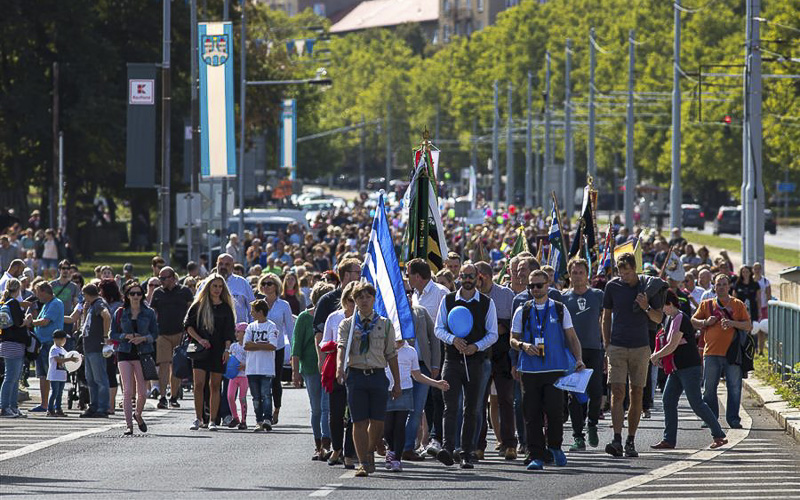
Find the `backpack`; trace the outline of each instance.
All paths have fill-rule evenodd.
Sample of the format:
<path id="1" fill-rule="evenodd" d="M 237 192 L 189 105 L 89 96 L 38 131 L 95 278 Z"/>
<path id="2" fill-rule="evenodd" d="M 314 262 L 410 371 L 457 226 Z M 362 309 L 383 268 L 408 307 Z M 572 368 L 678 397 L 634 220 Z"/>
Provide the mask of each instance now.
<path id="1" fill-rule="evenodd" d="M 10 306 L 8 300 L 0 306 L 0 329 L 6 329 L 14 326 L 14 321 Z"/>
<path id="2" fill-rule="evenodd" d="M 524 303 L 522 311 L 522 321 L 523 335 L 524 333 L 524 327 L 528 324 L 530 315 L 531 308 L 532 308 L 535 300 L 529 300 Z M 563 330 L 564 308 L 564 303 L 554 300 L 557 315 L 559 324 Z"/>

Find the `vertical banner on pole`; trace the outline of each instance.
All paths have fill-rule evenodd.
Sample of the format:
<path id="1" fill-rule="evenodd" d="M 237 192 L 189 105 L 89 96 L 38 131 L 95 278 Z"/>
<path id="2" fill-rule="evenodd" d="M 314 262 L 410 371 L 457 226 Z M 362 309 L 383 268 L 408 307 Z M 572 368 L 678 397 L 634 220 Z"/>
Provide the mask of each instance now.
<path id="1" fill-rule="evenodd" d="M 155 86 L 156 72 L 156 64 L 129 63 L 127 68 L 128 74 L 128 90 L 126 161 L 126 188 L 155 188 L 156 136 L 156 90 Z"/>
<path id="2" fill-rule="evenodd" d="M 230 22 L 198 23 L 200 100 L 201 158 L 201 176 L 206 177 L 233 177 L 237 174 L 235 142 L 233 60 L 232 53 L 232 26 Z"/>
<path id="3" fill-rule="evenodd" d="M 280 167 L 290 169 L 290 179 L 296 179 L 296 125 L 297 121 L 296 112 L 296 99 L 284 99 L 281 118 L 280 141 Z"/>

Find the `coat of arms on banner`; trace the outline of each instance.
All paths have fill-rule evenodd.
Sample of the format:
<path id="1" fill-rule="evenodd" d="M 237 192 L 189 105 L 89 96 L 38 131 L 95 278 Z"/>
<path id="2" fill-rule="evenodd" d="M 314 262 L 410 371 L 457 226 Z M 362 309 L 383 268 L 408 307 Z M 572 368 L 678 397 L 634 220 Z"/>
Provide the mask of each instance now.
<path id="1" fill-rule="evenodd" d="M 228 50 L 229 45 L 228 40 L 229 36 L 225 33 L 220 35 L 203 35 L 202 38 L 203 53 L 202 58 L 205 63 L 212 66 L 222 66 L 227 60 L 229 55 Z"/>

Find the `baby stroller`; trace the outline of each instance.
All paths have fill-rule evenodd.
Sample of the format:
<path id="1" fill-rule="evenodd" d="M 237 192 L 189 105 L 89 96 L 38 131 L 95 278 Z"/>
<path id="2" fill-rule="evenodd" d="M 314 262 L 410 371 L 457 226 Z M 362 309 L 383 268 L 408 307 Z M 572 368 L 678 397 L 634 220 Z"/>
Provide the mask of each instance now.
<path id="1" fill-rule="evenodd" d="M 89 396 L 88 383 L 86 382 L 84 363 L 76 371 L 69 373 L 67 380 L 70 384 L 70 389 L 68 390 L 67 403 L 68 409 L 73 409 L 74 402 L 78 401 L 78 409 L 85 410 L 89 402 Z M 83 342 L 79 334 L 70 339 L 70 343 L 74 345 L 76 351 L 83 355 Z"/>

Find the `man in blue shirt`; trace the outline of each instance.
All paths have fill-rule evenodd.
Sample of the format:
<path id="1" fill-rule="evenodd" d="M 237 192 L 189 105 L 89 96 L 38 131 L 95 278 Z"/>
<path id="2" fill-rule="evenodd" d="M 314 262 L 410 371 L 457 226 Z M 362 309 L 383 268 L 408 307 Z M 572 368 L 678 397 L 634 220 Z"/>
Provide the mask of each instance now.
<path id="1" fill-rule="evenodd" d="M 49 352 L 53 344 L 53 333 L 64 328 L 64 303 L 54 296 L 52 286 L 46 282 L 41 282 L 36 285 L 35 291 L 38 299 L 43 305 L 36 319 L 30 318 L 34 327 L 34 334 L 41 344 L 41 348 L 36 361 L 36 374 L 40 381 L 41 404 L 30 411 L 34 412 L 46 412 L 50 389 L 50 385 L 47 379 L 47 373 L 49 366 Z"/>

